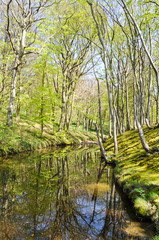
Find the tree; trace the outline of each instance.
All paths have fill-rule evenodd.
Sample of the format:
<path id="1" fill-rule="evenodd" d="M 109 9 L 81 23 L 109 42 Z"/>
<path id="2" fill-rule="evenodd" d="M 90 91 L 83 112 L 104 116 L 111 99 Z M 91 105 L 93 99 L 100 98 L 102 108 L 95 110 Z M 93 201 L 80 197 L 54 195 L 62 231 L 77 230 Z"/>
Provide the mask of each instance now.
<path id="1" fill-rule="evenodd" d="M 37 28 L 36 23 L 42 20 L 42 18 L 40 15 L 41 11 L 47 6 L 48 2 L 48 0 L 39 0 L 37 3 L 30 0 L 26 2 L 25 1 L 21 1 L 9 0 L 10 1 L 6 4 L 7 24 L 7 33 L 12 49 L 14 55 L 14 59 L 12 69 L 12 79 L 10 93 L 10 98 L 8 110 L 7 115 L 7 125 L 9 126 L 13 124 L 13 116 L 16 94 L 17 75 L 18 73 L 19 67 L 23 65 L 25 61 L 24 62 L 24 57 L 27 55 L 32 53 L 33 52 L 29 49 L 34 42 L 36 37 Z M 29 38 L 29 34 L 28 34 L 31 29 L 33 30 L 32 38 Z"/>
<path id="2" fill-rule="evenodd" d="M 98 17 L 95 16 L 94 8 L 92 3 L 89 1 L 87 1 L 90 7 L 93 19 L 95 23 L 97 29 L 98 35 L 99 40 L 101 45 L 102 51 L 102 60 L 104 65 L 105 71 L 105 75 L 107 87 L 108 96 L 109 102 L 109 106 L 110 114 L 112 121 L 113 125 L 113 129 L 114 147 L 114 153 L 117 154 L 118 150 L 117 142 L 116 125 L 115 111 L 113 109 L 113 103 L 111 91 L 111 85 L 109 81 L 108 74 L 108 68 L 107 46 L 107 42 L 105 34 L 107 30 L 106 29 L 106 25 L 103 24 L 105 19 L 103 19 L 104 17 L 100 11 L 101 10 L 97 10 L 98 5 L 96 3 L 96 10 Z M 113 40 L 113 35 L 111 40 L 112 42 Z M 111 63 L 110 66 L 111 68 Z M 112 73 L 112 68 L 111 71 Z M 99 22 L 98 20 L 99 18 Z M 110 44 L 111 46 L 111 43 Z"/>
<path id="3" fill-rule="evenodd" d="M 89 50 L 91 43 L 88 37 L 82 37 L 89 35 L 92 40 L 94 36 L 94 33 L 90 27 L 90 32 L 87 32 L 88 23 L 86 20 L 88 15 L 84 12 L 78 3 L 73 3 L 71 7 L 68 3 L 62 3 L 62 5 L 58 5 L 57 13 L 53 17 L 50 13 L 50 21 L 52 21 L 52 18 L 57 20 L 56 25 L 49 29 L 50 38 L 48 47 L 52 61 L 52 65 L 57 69 L 58 79 L 55 75 L 53 76 L 54 82 L 54 87 L 56 92 L 61 95 L 61 106 L 60 104 L 61 111 L 59 125 L 59 132 L 65 129 L 69 129 L 72 116 L 72 112 L 74 99 L 74 94 L 78 80 L 89 71 L 90 67 L 91 55 Z M 46 23 L 46 25 L 50 26 L 50 22 Z M 54 33 L 52 36 L 52 31 Z M 64 8 L 64 4 L 65 6 L 65 11 Z"/>

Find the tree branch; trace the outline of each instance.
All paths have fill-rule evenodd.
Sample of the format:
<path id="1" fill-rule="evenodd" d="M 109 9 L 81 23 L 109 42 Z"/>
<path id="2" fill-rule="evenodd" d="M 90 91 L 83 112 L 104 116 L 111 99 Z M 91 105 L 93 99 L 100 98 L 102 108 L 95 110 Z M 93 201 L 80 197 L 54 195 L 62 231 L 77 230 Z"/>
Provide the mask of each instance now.
<path id="1" fill-rule="evenodd" d="M 15 53 L 17 53 L 17 52 L 14 46 L 11 35 L 10 30 L 10 16 L 9 15 L 10 5 L 12 2 L 12 0 L 10 0 L 7 5 L 7 26 L 6 30 L 8 34 L 12 48 Z"/>

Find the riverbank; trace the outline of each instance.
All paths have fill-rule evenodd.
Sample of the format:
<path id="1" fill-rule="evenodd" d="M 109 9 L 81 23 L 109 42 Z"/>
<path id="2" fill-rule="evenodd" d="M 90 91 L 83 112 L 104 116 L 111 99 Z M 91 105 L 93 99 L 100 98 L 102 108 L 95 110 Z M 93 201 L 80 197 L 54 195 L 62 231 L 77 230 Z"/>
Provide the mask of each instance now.
<path id="1" fill-rule="evenodd" d="M 1 123 L 0 130 L 0 156 L 28 151 L 34 151 L 32 150 L 47 148 L 52 146 L 61 145 L 66 145 L 86 143 L 96 142 L 97 141 L 95 132 L 90 132 L 71 129 L 71 127 L 69 131 L 55 132 L 53 132 L 51 126 L 48 125 L 44 127 L 44 130 L 42 135 L 41 136 L 40 124 L 38 124 L 32 121 L 26 120 L 16 124 L 16 123 L 11 127 L 7 127 L 6 125 L 2 124 Z"/>
<path id="2" fill-rule="evenodd" d="M 137 130 L 132 130 L 118 137 L 119 154 L 116 156 L 117 164 L 115 170 L 115 176 L 116 180 L 119 185 L 132 201 L 137 214 L 144 218 L 150 219 L 156 223 L 157 229 L 159 232 L 159 154 L 147 154 L 142 147 L 140 140 L 139 135 Z M 149 145 L 152 147 L 159 145 L 159 128 L 150 130 L 145 127 L 144 129 L 145 137 Z M 107 152 L 113 152 L 113 139 L 108 139 L 104 146 Z"/>

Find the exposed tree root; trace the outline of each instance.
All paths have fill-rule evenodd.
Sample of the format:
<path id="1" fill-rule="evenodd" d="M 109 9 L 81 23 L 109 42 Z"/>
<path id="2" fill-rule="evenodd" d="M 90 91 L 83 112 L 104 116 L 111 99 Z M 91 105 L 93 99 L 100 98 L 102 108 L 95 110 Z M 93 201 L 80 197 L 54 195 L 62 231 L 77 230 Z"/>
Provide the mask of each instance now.
<path id="1" fill-rule="evenodd" d="M 155 153 L 159 153 L 159 148 L 157 147 L 154 147 L 147 149 L 147 152 L 151 154 Z"/>
<path id="2" fill-rule="evenodd" d="M 146 117 L 146 121 L 145 119 L 147 127 L 150 129 L 155 129 L 159 128 L 159 124 L 153 127 L 151 127 L 147 118 Z"/>
<path id="3" fill-rule="evenodd" d="M 137 126 L 139 133 L 140 139 L 143 147 L 146 152 L 152 154 L 156 152 L 159 152 L 159 148 L 157 147 L 153 147 L 151 148 L 148 144 L 145 139 L 143 130 L 137 118 L 136 120 Z"/>

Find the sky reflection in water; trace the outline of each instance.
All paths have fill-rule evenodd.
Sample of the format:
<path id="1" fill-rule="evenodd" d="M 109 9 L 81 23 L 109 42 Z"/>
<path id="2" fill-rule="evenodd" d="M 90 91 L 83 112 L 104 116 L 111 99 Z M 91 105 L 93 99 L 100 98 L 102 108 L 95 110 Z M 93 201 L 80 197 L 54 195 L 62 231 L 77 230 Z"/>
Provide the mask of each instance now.
<path id="1" fill-rule="evenodd" d="M 17 156 L 7 159 L 3 159 L 0 163 L 0 239 L 13 239 L 17 240 L 30 239 L 49 240 L 53 239 L 74 240 L 102 239 L 111 240 L 130 239 L 135 240 L 139 239 L 144 240 L 151 239 L 154 233 L 150 223 L 141 223 L 132 218 L 130 218 L 120 197 L 115 187 L 113 180 L 113 168 L 106 166 L 101 163 L 95 147 L 67 147 L 65 148 L 56 148 L 49 152 L 35 153 L 28 156 Z"/>

